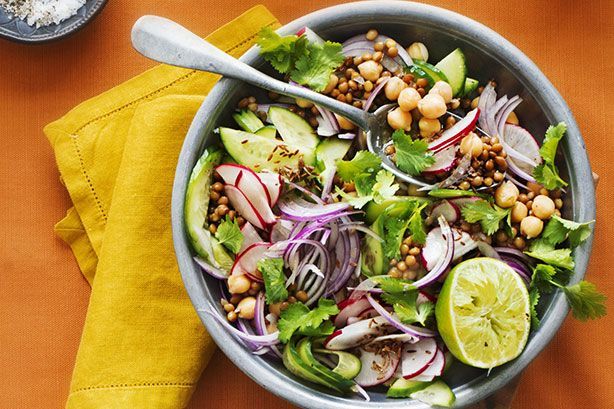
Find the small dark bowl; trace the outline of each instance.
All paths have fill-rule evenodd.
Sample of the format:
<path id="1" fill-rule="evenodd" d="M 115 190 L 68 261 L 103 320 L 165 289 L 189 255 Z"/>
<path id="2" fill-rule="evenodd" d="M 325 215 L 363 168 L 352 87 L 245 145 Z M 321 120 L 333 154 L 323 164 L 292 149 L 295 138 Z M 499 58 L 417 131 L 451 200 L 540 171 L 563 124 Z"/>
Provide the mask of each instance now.
<path id="1" fill-rule="evenodd" d="M 585 221 L 595 219 L 595 190 L 585 145 L 573 116 L 564 100 L 545 76 L 523 53 L 497 33 L 471 19 L 443 9 L 419 3 L 399 1 L 369 1 L 345 4 L 321 10 L 289 23 L 279 31 L 283 34 L 294 33 L 306 25 L 325 38 L 339 41 L 372 28 L 403 41 L 424 41 L 434 62 L 460 46 L 466 54 L 470 73 L 482 83 L 492 78 L 496 78 L 499 95 L 520 95 L 524 101 L 517 111 L 524 127 L 541 139 L 548 124 L 565 121 L 569 130 L 560 145 L 560 169 L 569 184 L 564 216 L 574 220 Z M 231 113 L 239 100 L 246 95 L 259 95 L 260 90 L 236 80 L 224 78 L 212 89 L 196 115 L 187 135 L 178 161 L 172 201 L 172 221 L 175 249 L 180 271 L 192 302 L 209 333 L 225 354 L 245 373 L 269 391 L 303 408 L 316 409 L 425 409 L 427 405 L 411 399 L 398 400 L 386 399 L 383 388 L 372 390 L 370 403 L 357 396 L 342 396 L 289 374 L 281 362 L 254 355 L 206 312 L 219 311 L 220 285 L 213 277 L 205 276 L 193 260 L 184 225 L 183 211 L 187 184 L 191 171 L 204 148 L 218 141 L 218 136 L 212 131 L 219 126 L 233 126 Z M 560 292 L 544 295 L 540 306 L 541 326 L 531 333 L 526 348 L 518 358 L 489 372 L 456 363 L 444 377 L 457 395 L 456 408 L 469 406 L 489 396 L 518 376 L 549 343 L 563 322 L 569 310 L 565 296 Z M 570 280 L 577 283 L 584 275 L 588 264 L 593 236 L 575 250 L 576 268 Z M 242 61 L 273 74 L 260 56 L 256 48 L 252 48 L 242 57 Z"/>
<path id="2" fill-rule="evenodd" d="M 86 25 L 103 9 L 108 0 L 87 0 L 84 6 L 79 9 L 77 14 L 63 21 L 57 25 L 52 25 L 38 28 L 30 26 L 24 21 L 7 12 L 0 6 L 0 37 L 14 41 L 29 44 L 34 44 L 48 42 L 61 39 L 70 35 L 79 30 Z"/>

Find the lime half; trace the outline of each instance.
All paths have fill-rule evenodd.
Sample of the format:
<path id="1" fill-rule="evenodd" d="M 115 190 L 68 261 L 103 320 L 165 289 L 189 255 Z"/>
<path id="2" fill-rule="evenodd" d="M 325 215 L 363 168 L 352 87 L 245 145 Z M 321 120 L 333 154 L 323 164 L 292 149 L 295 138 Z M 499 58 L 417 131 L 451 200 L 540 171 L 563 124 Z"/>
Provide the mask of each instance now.
<path id="1" fill-rule="evenodd" d="M 528 291 L 522 279 L 504 262 L 490 258 L 474 258 L 463 262 L 454 267 L 445 281 L 436 306 L 437 325 L 442 338 L 453 355 L 465 364 L 480 368 L 492 368 L 510 361 L 517 357 L 525 347 L 530 329 L 530 308 Z"/>

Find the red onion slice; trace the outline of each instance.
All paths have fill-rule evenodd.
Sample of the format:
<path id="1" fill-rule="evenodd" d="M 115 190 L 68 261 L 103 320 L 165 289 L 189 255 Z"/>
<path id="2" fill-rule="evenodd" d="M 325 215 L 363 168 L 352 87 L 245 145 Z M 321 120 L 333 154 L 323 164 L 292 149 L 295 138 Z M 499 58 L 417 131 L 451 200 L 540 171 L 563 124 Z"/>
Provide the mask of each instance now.
<path id="1" fill-rule="evenodd" d="M 446 249 L 443 257 L 441 257 L 432 270 L 427 273 L 424 277 L 413 283 L 414 287 L 419 289 L 430 285 L 442 276 L 447 270 L 453 259 L 454 253 L 454 236 L 452 230 L 443 216 L 441 216 L 437 219 L 441 228 L 441 232 L 446 241 Z"/>
<path id="2" fill-rule="evenodd" d="M 263 346 L 269 346 L 278 344 L 280 342 L 278 338 L 279 334 L 279 330 L 267 335 L 259 336 L 261 335 L 253 335 L 247 334 L 241 331 L 230 324 L 225 318 L 214 312 L 210 311 L 203 311 L 208 314 L 209 314 L 223 326 L 228 330 L 235 336 L 245 341 Z"/>
<path id="3" fill-rule="evenodd" d="M 426 338 L 435 337 L 437 333 L 427 328 L 424 328 L 411 325 L 404 324 L 397 319 L 380 304 L 373 298 L 371 294 L 367 294 L 367 299 L 373 308 L 394 327 L 403 332 L 417 338 Z"/>
<path id="4" fill-rule="evenodd" d="M 224 280 L 228 278 L 229 273 L 222 270 L 211 265 L 199 257 L 193 257 L 194 261 L 200 266 L 202 270 L 211 276 L 215 278 L 220 280 Z"/>
<path id="5" fill-rule="evenodd" d="M 363 107 L 363 111 L 368 111 L 373 103 L 375 99 L 384 88 L 385 84 L 390 80 L 390 77 L 386 77 L 374 88 L 369 97 L 366 101 Z"/>
<path id="6" fill-rule="evenodd" d="M 307 221 L 316 220 L 322 217 L 338 214 L 349 207 L 348 203 L 317 204 L 311 203 L 299 198 L 291 198 L 286 197 L 278 202 L 278 206 L 281 212 L 289 219 L 299 221 Z"/>

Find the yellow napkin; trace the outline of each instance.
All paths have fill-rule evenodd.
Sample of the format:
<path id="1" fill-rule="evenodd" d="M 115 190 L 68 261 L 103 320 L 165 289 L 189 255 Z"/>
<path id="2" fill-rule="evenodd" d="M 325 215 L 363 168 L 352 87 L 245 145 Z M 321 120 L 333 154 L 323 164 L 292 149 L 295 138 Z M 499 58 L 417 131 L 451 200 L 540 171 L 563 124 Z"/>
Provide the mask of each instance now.
<path id="1" fill-rule="evenodd" d="M 113 408 L 173 409 L 186 407 L 196 383 L 214 349 L 214 345 L 201 324 L 187 297 L 177 268 L 172 245 L 170 221 L 170 199 L 176 161 L 186 132 L 194 114 L 218 77 L 209 74 L 165 66 L 159 66 L 101 95 L 79 105 L 62 118 L 46 127 L 45 132 L 53 147 L 61 176 L 74 204 L 55 231 L 71 246 L 82 272 L 92 286 L 92 294 L 74 371 L 67 405 L 68 409 Z M 237 57 L 252 45 L 260 28 L 266 26 L 276 27 L 280 24 L 263 6 L 257 6 L 210 35 L 207 40 Z"/>

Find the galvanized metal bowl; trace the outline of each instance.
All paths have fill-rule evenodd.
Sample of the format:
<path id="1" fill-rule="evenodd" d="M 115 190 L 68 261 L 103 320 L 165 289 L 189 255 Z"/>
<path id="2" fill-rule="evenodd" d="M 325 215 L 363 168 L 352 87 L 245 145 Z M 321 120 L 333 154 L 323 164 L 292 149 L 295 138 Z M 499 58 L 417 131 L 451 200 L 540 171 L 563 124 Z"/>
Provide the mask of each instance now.
<path id="1" fill-rule="evenodd" d="M 498 93 L 519 94 L 524 100 L 517 112 L 524 126 L 535 135 L 542 136 L 548 124 L 563 121 L 568 124 L 568 132 L 562 143 L 562 172 L 570 184 L 565 213 L 567 217 L 582 221 L 595 219 L 595 195 L 586 148 L 573 116 L 564 100 L 542 72 L 518 49 L 494 31 L 464 16 L 439 8 L 417 3 L 389 1 L 370 1 L 345 4 L 321 10 L 289 23 L 279 31 L 283 34 L 294 33 L 304 26 L 308 26 L 325 38 L 340 41 L 373 27 L 403 43 L 421 41 L 427 44 L 432 60 L 437 61 L 456 47 L 461 47 L 467 56 L 470 75 L 481 80 L 496 79 Z M 260 92 L 236 80 L 222 79 L 212 90 L 196 115 L 187 135 L 178 163 L 172 201 L 172 221 L 176 255 L 184 282 L 193 303 L 207 329 L 217 344 L 230 359 L 249 376 L 266 389 L 300 407 L 345 409 L 354 408 L 422 408 L 427 406 L 417 401 L 385 399 L 384 389 L 371 393 L 372 401 L 367 403 L 357 396 L 341 396 L 292 376 L 281 363 L 254 355 L 204 311 L 219 311 L 220 288 L 217 281 L 204 275 L 193 261 L 184 225 L 183 212 L 185 192 L 190 173 L 203 149 L 218 138 L 212 131 L 220 125 L 234 125 L 230 116 L 239 98 Z M 492 394 L 518 375 L 551 340 L 568 313 L 567 301 L 560 292 L 545 299 L 542 323 L 539 329 L 533 332 L 522 355 L 512 362 L 488 373 L 456 363 L 446 377 L 457 397 L 457 408 L 472 404 Z M 586 272 L 592 239 L 575 250 L 576 266 L 572 281 L 580 280 Z M 267 66 L 253 47 L 241 59 L 247 63 L 263 69 Z"/>

